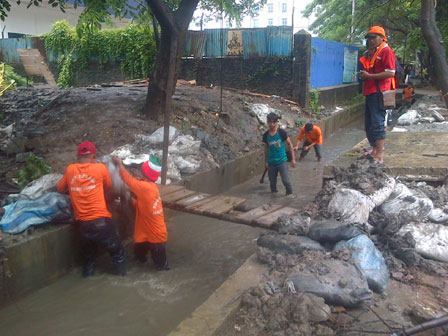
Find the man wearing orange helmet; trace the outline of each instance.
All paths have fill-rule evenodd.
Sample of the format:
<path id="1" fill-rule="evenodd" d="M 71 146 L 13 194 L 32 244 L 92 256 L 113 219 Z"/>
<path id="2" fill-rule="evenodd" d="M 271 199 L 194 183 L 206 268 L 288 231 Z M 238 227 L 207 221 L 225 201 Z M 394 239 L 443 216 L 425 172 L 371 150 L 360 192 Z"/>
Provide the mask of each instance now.
<path id="1" fill-rule="evenodd" d="M 374 53 L 369 55 L 368 60 L 363 62 L 365 70 L 359 70 L 359 78 L 365 82 L 364 89 L 364 94 L 366 97 L 365 122 L 365 129 L 367 138 L 370 144 L 373 148 L 368 158 L 383 164 L 383 150 L 385 142 L 386 133 L 385 126 L 386 110 L 380 107 L 380 101 L 381 97 L 379 91 L 395 90 L 395 81 L 394 79 L 396 66 L 395 63 L 395 55 L 391 48 L 388 46 L 385 31 L 381 26 L 372 26 L 365 36 L 369 50 L 374 50 Z"/>

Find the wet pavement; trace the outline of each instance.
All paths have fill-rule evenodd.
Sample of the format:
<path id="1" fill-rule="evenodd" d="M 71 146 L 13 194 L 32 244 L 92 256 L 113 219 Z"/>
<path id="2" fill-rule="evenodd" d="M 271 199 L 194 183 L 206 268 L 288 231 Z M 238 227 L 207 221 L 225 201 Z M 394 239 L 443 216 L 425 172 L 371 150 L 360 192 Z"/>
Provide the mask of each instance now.
<path id="1" fill-rule="evenodd" d="M 171 331 L 197 307 L 209 297 L 256 249 L 256 239 L 262 230 L 247 226 L 174 211 L 167 211 L 167 223 L 169 235 L 167 254 L 172 269 L 167 272 L 157 272 L 151 268 L 151 262 L 143 265 L 130 259 L 127 278 L 120 278 L 112 274 L 110 258 L 106 256 L 98 261 L 97 276 L 82 280 L 79 268 L 52 284 L 0 310 L 0 330 L 5 335 L 165 335 Z M 323 164 L 317 164 L 313 149 L 303 162 L 298 162 L 296 168 L 290 168 L 294 198 L 284 198 L 284 188 L 280 181 L 278 185 L 279 193 L 274 195 L 270 194 L 267 176 L 263 185 L 259 183 L 260 175 L 229 190 L 225 194 L 247 198 L 256 204 L 270 202 L 300 208 L 312 200 L 321 187 L 323 165 L 331 161 L 364 138 L 361 121 L 324 139 Z M 128 251 L 127 255 L 131 259 L 132 254 Z"/>

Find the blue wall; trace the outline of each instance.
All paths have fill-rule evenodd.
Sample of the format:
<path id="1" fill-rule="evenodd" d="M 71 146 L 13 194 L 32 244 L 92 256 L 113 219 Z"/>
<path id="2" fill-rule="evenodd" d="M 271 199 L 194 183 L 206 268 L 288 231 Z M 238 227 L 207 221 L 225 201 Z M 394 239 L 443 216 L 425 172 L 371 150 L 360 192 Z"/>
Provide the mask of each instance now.
<path id="1" fill-rule="evenodd" d="M 16 63 L 21 63 L 20 56 L 16 49 L 29 49 L 33 48 L 32 41 L 32 37 L 24 37 L 22 38 L 14 38 L 0 39 L 0 54 L 1 58 L 0 60 L 9 64 Z"/>
<path id="2" fill-rule="evenodd" d="M 318 38 L 312 38 L 311 47 L 311 75 L 310 84 L 311 88 L 318 88 L 341 85 L 344 84 L 343 77 L 344 79 L 344 51 L 357 52 L 360 48 L 336 42 L 325 40 Z M 349 71 L 356 71 L 356 66 L 350 66 Z"/>

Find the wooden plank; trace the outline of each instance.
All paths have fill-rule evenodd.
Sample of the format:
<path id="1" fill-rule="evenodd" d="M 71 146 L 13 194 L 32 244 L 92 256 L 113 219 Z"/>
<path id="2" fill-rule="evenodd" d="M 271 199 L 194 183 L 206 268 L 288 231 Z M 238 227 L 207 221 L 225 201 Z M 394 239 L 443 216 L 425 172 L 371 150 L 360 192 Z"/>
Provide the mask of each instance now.
<path id="1" fill-rule="evenodd" d="M 275 224 L 276 224 L 278 217 L 282 216 L 283 215 L 293 215 L 299 212 L 300 212 L 300 210 L 293 208 L 288 207 L 284 207 L 268 214 L 260 217 L 255 220 L 251 223 L 258 226 L 270 228 Z"/>
<path id="2" fill-rule="evenodd" d="M 210 202 L 212 202 L 221 196 L 212 196 L 199 201 L 185 207 L 185 211 L 186 210 L 192 211 L 201 206 Z"/>
<path id="3" fill-rule="evenodd" d="M 225 197 L 221 199 L 211 203 L 209 203 L 198 209 L 202 211 L 206 214 L 208 214 L 214 216 L 219 216 L 230 211 L 236 207 L 237 206 L 245 202 L 246 200 L 241 198 L 231 197 Z"/>
<path id="4" fill-rule="evenodd" d="M 178 191 L 185 188 L 183 186 L 173 185 L 159 185 L 159 190 L 161 197 L 162 198 L 167 195 L 173 192 Z"/>
<path id="5" fill-rule="evenodd" d="M 197 192 L 185 189 L 182 189 L 175 192 L 169 194 L 162 197 L 162 202 L 166 204 L 167 203 L 172 203 L 177 201 L 188 197 L 196 193 Z"/>
<path id="6" fill-rule="evenodd" d="M 206 198 L 210 196 L 210 194 L 198 193 L 196 194 L 191 196 L 176 202 L 176 205 L 182 208 L 193 204 Z"/>
<path id="7" fill-rule="evenodd" d="M 252 222 L 254 220 L 262 216 L 266 215 L 283 207 L 282 205 L 276 205 L 266 204 L 261 206 L 237 216 L 236 218 L 243 223 L 248 224 Z"/>

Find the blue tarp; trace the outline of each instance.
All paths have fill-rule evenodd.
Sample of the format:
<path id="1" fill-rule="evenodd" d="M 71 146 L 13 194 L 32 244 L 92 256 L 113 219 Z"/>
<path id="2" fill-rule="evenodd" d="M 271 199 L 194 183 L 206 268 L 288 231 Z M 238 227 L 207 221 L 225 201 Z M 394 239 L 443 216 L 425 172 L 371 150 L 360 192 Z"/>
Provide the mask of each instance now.
<path id="1" fill-rule="evenodd" d="M 5 212 L 0 222 L 0 225 L 4 233 L 17 234 L 26 230 L 29 226 L 52 222 L 63 222 L 67 223 L 73 221 L 73 214 L 70 199 L 68 195 L 64 195 L 53 191 L 33 200 L 20 200 L 13 204 L 4 207 Z"/>

